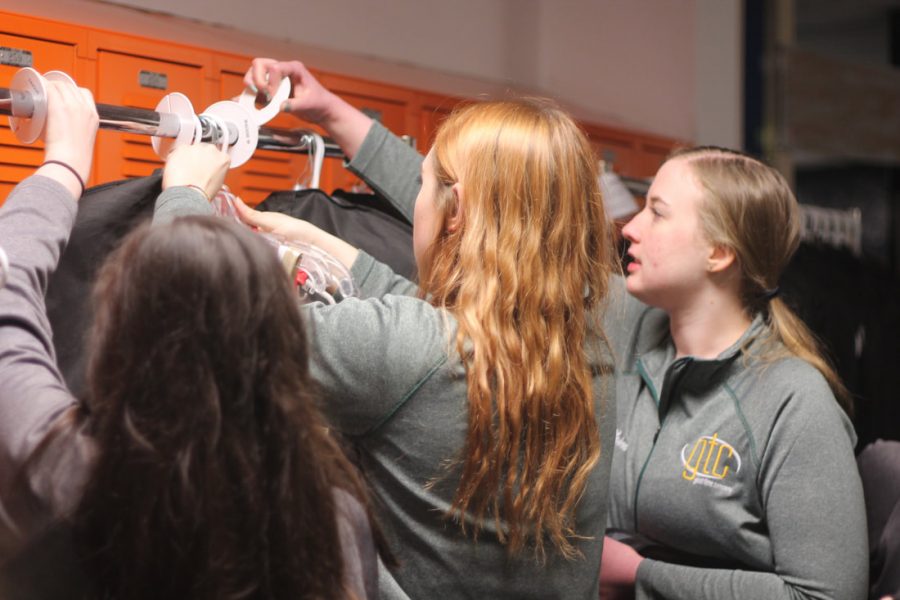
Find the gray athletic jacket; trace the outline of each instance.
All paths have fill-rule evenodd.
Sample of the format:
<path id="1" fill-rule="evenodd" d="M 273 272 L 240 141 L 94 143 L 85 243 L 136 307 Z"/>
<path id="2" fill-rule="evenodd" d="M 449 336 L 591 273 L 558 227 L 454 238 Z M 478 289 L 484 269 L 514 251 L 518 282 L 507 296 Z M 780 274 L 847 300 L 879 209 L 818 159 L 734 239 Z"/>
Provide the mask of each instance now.
<path id="1" fill-rule="evenodd" d="M 637 598 L 699 599 L 865 598 L 868 569 L 865 514 L 861 487 L 853 452 L 855 437 L 850 421 L 836 402 L 823 376 L 809 364 L 794 357 L 765 362 L 757 356 L 766 327 L 759 316 L 740 340 L 714 360 L 675 358 L 667 314 L 630 298 L 619 279 L 616 307 L 606 317 L 617 355 L 617 427 L 609 521 L 610 534 L 624 538 L 646 555 L 658 558 L 642 562 L 637 579 Z"/>
<path id="2" fill-rule="evenodd" d="M 532 552 L 512 558 L 498 541 L 494 524 L 489 521 L 477 543 L 463 535 L 457 522 L 445 518 L 459 481 L 458 469 L 446 471 L 441 467 L 461 454 L 468 427 L 467 390 L 464 366 L 455 350 L 456 321 L 452 316 L 415 297 L 417 287 L 362 251 L 350 270 L 364 297 L 347 299 L 334 306 L 308 305 L 304 308 L 311 348 L 312 372 L 328 395 L 324 410 L 335 426 L 352 439 L 361 466 L 373 490 L 386 536 L 401 565 L 378 575 L 382 599 L 481 598 L 538 599 L 597 598 L 599 564 L 606 519 L 609 473 L 615 425 L 610 356 L 593 356 L 596 415 L 601 437 L 601 457 L 590 477 L 576 516 L 578 533 L 586 537 L 575 544 L 584 558 L 568 561 L 551 552 L 543 566 L 537 564 Z M 349 167 L 395 204 L 411 221 L 422 156 L 375 123 Z M 176 199 L 175 192 L 161 196 L 155 220 L 194 211 L 183 203 L 201 197 L 195 192 Z M 473 523 L 470 516 L 464 517 L 470 530 Z"/>

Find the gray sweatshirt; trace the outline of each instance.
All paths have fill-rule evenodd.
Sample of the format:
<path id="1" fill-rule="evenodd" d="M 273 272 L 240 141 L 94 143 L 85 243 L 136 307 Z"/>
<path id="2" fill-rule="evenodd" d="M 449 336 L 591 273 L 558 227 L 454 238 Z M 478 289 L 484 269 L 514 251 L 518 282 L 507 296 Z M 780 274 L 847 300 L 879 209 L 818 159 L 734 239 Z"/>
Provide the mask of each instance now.
<path id="1" fill-rule="evenodd" d="M 606 318 L 617 356 L 617 427 L 609 521 L 610 533 L 631 543 L 650 559 L 642 561 L 637 578 L 637 598 L 699 599 L 864 599 L 868 572 L 865 514 L 861 487 L 853 451 L 855 436 L 851 423 L 834 398 L 822 374 L 798 357 L 764 361 L 757 356 L 766 326 L 759 316 L 740 340 L 714 360 L 676 358 L 667 315 L 630 297 L 619 279 L 616 306 Z"/>
<path id="2" fill-rule="evenodd" d="M 350 270 L 362 293 L 363 299 L 349 298 L 333 306 L 309 305 L 305 308 L 315 376 L 328 393 L 326 413 L 335 425 L 353 441 L 360 464 L 374 492 L 388 541 L 401 566 L 379 574 L 382 599 L 508 598 L 512 599 L 597 598 L 598 572 L 606 519 L 609 472 L 615 423 L 610 376 L 597 374 L 594 380 L 596 415 L 601 437 L 601 458 L 590 476 L 584 497 L 577 510 L 577 532 L 587 538 L 576 543 L 584 558 L 568 561 L 551 551 L 544 566 L 537 565 L 532 552 L 512 558 L 498 541 L 494 524 L 489 521 L 477 543 L 463 535 L 458 524 L 445 518 L 459 481 L 459 470 L 444 470 L 443 464 L 461 455 L 467 430 L 467 388 L 464 367 L 454 347 L 456 324 L 454 317 L 415 297 L 416 287 L 363 252 Z M 349 167 L 390 200 L 411 220 L 421 157 L 376 122 Z M 598 373 L 612 367 L 609 357 L 593 357 Z M 167 211 L 189 212 L 169 201 Z M 472 517 L 465 515 L 466 524 L 471 528 Z"/>

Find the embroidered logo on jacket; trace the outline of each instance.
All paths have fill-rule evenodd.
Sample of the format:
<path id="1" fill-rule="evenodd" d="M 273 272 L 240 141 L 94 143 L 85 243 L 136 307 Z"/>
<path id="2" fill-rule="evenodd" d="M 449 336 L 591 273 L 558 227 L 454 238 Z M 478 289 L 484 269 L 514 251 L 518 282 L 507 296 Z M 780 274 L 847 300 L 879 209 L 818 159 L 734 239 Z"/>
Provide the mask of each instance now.
<path id="1" fill-rule="evenodd" d="M 740 456 L 731 444 L 718 438 L 718 433 L 711 436 L 701 436 L 692 444 L 685 444 L 681 451 L 681 460 L 683 467 L 682 478 L 692 483 L 731 491 L 732 488 L 721 483 L 731 473 L 736 474 L 740 472 L 742 460 Z"/>
<path id="2" fill-rule="evenodd" d="M 628 450 L 628 444 L 621 430 L 617 428 L 616 431 L 615 446 L 624 452 Z"/>

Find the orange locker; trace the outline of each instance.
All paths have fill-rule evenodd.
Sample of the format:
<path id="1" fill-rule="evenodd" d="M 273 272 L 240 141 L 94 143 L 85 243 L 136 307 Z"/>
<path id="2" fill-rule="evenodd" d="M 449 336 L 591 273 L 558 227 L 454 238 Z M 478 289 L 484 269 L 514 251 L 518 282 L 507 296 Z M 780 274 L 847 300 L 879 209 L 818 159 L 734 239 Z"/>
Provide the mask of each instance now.
<path id="1" fill-rule="evenodd" d="M 416 136 L 419 130 L 419 117 L 414 105 L 414 93 L 404 88 L 324 73 L 318 77 L 323 86 L 335 93 L 379 122 L 395 134 L 402 135 Z M 336 189 L 366 191 L 363 182 L 344 167 L 339 159 L 326 160 L 323 172 L 323 178 L 327 178 L 331 187 L 325 191 L 332 192 Z"/>
<path id="2" fill-rule="evenodd" d="M 612 163 L 615 172 L 621 175 L 633 177 L 642 177 L 639 153 L 635 136 L 623 131 L 595 125 L 582 123 L 584 129 L 595 150 L 598 158 Z"/>
<path id="3" fill-rule="evenodd" d="M 419 94 L 418 98 L 420 109 L 420 121 L 417 147 L 423 154 L 427 153 L 433 144 L 435 135 L 440 124 L 457 106 L 468 101 L 461 98 L 455 97 L 431 94 Z"/>
<path id="4" fill-rule="evenodd" d="M 674 140 L 669 140 L 662 138 L 649 138 L 641 141 L 640 146 L 641 152 L 639 158 L 640 163 L 639 170 L 642 174 L 641 177 L 652 177 L 664 162 L 668 156 L 679 144 Z"/>
<path id="5" fill-rule="evenodd" d="M 204 80 L 208 70 L 203 64 L 209 60 L 209 55 L 199 50 L 187 51 L 127 37 L 103 36 L 96 50 L 97 85 L 94 98 L 100 103 L 153 110 L 162 98 L 171 92 L 180 92 L 190 99 L 196 112 L 201 112 L 209 103 L 204 90 Z M 98 157 L 94 170 L 96 182 L 101 183 L 125 178 L 149 175 L 163 164 L 153 150 L 149 136 L 100 130 L 97 137 L 96 152 Z"/>
<path id="6" fill-rule="evenodd" d="M 249 204 L 254 205 L 262 201 L 272 192 L 292 189 L 297 182 L 307 186 L 311 176 L 311 162 L 307 154 L 296 154 L 278 151 L 257 150 L 249 161 L 240 167 L 229 172 L 226 182 L 233 192 Z M 232 99 L 243 91 L 243 75 L 253 59 L 227 56 L 217 56 L 214 61 L 219 80 L 215 92 L 219 99 Z M 266 124 L 267 127 L 287 129 L 301 128 L 321 130 L 290 115 L 280 114 Z M 324 176 L 320 180 L 320 187 L 331 189 Z"/>
<path id="7" fill-rule="evenodd" d="M 61 70 L 73 76 L 83 85 L 79 76 L 77 51 L 79 44 L 85 43 L 86 35 L 73 28 L 51 24 L 41 20 L 28 19 L 0 12 L 0 87 L 9 87 L 13 76 L 20 68 L 31 67 L 42 73 L 51 70 Z M 39 142 L 28 145 L 20 144 L 9 128 L 8 117 L 0 117 L 0 205 L 17 183 L 32 173 L 41 163 L 43 156 L 43 144 Z"/>

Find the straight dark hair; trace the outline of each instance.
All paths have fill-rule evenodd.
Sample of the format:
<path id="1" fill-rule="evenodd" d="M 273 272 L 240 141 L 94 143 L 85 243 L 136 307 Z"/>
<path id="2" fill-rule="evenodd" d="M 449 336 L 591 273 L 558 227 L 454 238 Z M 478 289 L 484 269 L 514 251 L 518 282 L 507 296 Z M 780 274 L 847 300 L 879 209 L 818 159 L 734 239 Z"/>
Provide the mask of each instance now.
<path id="1" fill-rule="evenodd" d="M 90 341 L 88 397 L 80 410 L 97 442 L 98 454 L 82 498 L 72 517 L 76 542 L 87 575 L 98 597 L 120 600 L 171 598 L 213 599 L 332 598 L 347 597 L 337 519 L 342 506 L 334 494 L 342 489 L 368 507 L 363 483 L 329 431 L 316 403 L 318 396 L 308 370 L 307 343 L 296 296 L 271 249 L 251 233 L 222 219 L 186 216 L 166 226 L 144 227 L 130 234 L 99 274 L 94 299 L 96 313 Z"/>

